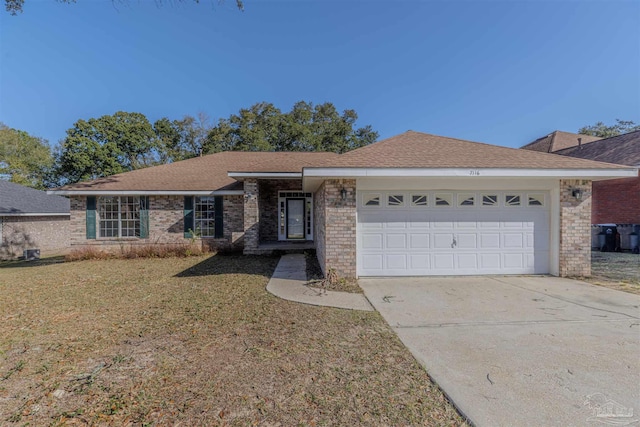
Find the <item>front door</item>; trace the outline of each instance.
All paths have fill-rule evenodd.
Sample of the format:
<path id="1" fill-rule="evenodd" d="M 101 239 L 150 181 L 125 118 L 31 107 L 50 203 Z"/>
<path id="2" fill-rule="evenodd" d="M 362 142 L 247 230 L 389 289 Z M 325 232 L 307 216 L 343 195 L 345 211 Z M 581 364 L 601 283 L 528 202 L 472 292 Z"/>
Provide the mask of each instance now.
<path id="1" fill-rule="evenodd" d="M 287 236 L 286 234 L 287 239 L 305 239 L 305 222 L 304 218 L 305 198 L 286 198 L 287 207 L 286 211 L 287 215 Z"/>

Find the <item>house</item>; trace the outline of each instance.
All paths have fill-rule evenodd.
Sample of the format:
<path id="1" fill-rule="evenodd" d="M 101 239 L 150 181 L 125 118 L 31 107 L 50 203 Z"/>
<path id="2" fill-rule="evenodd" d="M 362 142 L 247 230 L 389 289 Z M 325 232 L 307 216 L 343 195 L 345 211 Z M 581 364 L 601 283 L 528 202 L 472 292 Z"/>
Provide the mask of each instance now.
<path id="1" fill-rule="evenodd" d="M 24 249 L 41 249 L 41 255 L 58 253 L 67 249 L 70 244 L 70 203 L 67 198 L 53 195 L 48 195 L 44 192 L 6 181 L 0 179 L 0 259 L 8 259 L 22 255 Z"/>
<path id="2" fill-rule="evenodd" d="M 592 208 L 592 224 L 618 224 L 618 231 L 621 235 L 621 245 L 623 249 L 631 249 L 628 236 L 633 230 L 632 224 L 640 224 L 640 176 L 596 182 L 593 183 Z M 551 152 L 559 155 L 635 167 L 640 167 L 640 130 L 626 134 L 603 139 L 561 132 L 555 132 L 551 135 L 563 134 L 563 143 L 551 146 Z M 550 139 L 545 137 L 524 146 L 523 149 L 545 149 L 541 141 Z M 593 232 L 593 246 L 597 247 L 597 234 L 600 228 L 594 227 Z M 577 141 L 578 137 L 582 138 L 581 143 L 567 144 L 570 139 Z M 565 135 L 575 135 L 571 139 Z"/>
<path id="3" fill-rule="evenodd" d="M 520 148 L 529 150 L 550 153 L 554 153 L 560 150 L 599 140 L 601 138 L 595 136 L 571 133 L 557 130 L 532 142 Z"/>
<path id="4" fill-rule="evenodd" d="M 590 275 L 590 247 L 586 233 L 590 226 L 592 180 L 637 176 L 638 169 L 545 153 L 508 148 L 411 131 L 340 155 L 328 153 L 223 152 L 62 187 L 50 192 L 71 197 L 71 246 L 177 242 L 195 238 L 215 248 L 241 248 L 246 254 L 263 253 L 283 245 L 299 244 L 315 248 L 323 272 L 333 269 L 342 277 L 484 274 L 547 274 L 573 276 Z"/>

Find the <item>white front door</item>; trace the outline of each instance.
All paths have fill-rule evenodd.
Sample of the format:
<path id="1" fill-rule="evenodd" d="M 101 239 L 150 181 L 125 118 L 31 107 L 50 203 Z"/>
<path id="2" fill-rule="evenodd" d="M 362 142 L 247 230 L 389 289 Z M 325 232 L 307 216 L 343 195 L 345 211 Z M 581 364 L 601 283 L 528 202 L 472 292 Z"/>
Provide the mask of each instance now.
<path id="1" fill-rule="evenodd" d="M 550 234 L 549 193 L 545 191 L 367 191 L 358 193 L 357 256 L 357 271 L 359 276 L 471 275 L 481 274 L 541 274 L 549 272 L 549 240 Z"/>

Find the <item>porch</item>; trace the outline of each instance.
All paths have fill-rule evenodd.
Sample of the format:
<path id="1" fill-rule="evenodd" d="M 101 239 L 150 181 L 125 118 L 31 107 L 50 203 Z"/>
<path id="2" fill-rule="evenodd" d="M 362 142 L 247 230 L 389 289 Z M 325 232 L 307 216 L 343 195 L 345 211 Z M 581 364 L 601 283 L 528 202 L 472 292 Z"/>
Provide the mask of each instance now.
<path id="1" fill-rule="evenodd" d="M 302 192 L 302 183 L 298 177 L 291 179 L 244 179 L 244 253 L 249 254 L 266 254 L 276 251 L 299 252 L 309 249 L 314 249 L 313 234 L 314 223 L 313 218 L 313 194 Z"/>

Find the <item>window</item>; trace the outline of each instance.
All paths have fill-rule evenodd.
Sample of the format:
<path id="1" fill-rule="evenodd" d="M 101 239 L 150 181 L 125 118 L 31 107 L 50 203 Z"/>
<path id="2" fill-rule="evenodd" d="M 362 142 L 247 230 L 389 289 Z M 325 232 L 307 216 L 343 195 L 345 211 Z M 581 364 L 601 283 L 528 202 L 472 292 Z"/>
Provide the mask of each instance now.
<path id="1" fill-rule="evenodd" d="M 391 206 L 403 206 L 404 204 L 404 196 L 402 195 L 389 195 L 388 198 L 388 205 Z"/>
<path id="2" fill-rule="evenodd" d="M 458 205 L 463 207 L 467 207 L 474 206 L 475 204 L 475 195 L 473 194 L 465 194 L 463 193 L 458 195 Z"/>
<path id="3" fill-rule="evenodd" d="M 140 237 L 140 218 L 141 198 L 134 196 L 125 196 L 121 197 L 113 196 L 107 196 L 98 198 L 99 232 L 99 236 L 104 238 L 115 237 L 113 238 L 134 237 Z"/>
<path id="4" fill-rule="evenodd" d="M 435 197 L 435 205 L 438 206 L 451 206 L 452 202 L 452 195 L 450 194 L 436 194 Z"/>
<path id="5" fill-rule="evenodd" d="M 205 237 L 215 237 L 215 197 L 195 197 L 194 204 L 194 229 L 196 236 Z"/>
<path id="6" fill-rule="evenodd" d="M 379 206 L 380 204 L 380 196 L 378 195 L 366 195 L 365 194 L 363 202 L 364 201 L 363 205 L 366 206 Z"/>
<path id="7" fill-rule="evenodd" d="M 427 195 L 423 194 L 418 194 L 420 195 L 413 195 L 411 196 L 411 200 L 412 206 L 427 206 L 428 204 L 428 199 Z"/>
<path id="8" fill-rule="evenodd" d="M 529 194 L 528 197 L 528 205 L 531 206 L 543 206 L 544 204 L 544 195 L 542 194 Z"/>
<path id="9" fill-rule="evenodd" d="M 482 206 L 498 206 L 498 197 L 497 195 L 483 194 L 482 197 Z"/>
<path id="10" fill-rule="evenodd" d="M 519 195 L 511 195 L 507 194 L 506 196 L 505 194 L 505 205 L 508 206 L 520 206 L 521 204 L 521 196 Z"/>

